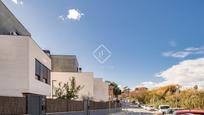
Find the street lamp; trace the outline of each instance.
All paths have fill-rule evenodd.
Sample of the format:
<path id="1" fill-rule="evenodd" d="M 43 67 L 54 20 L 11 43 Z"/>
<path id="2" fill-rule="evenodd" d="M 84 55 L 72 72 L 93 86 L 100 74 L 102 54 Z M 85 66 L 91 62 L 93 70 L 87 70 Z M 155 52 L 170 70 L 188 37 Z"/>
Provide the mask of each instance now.
<path id="1" fill-rule="evenodd" d="M 178 108 L 178 98 L 179 88 L 182 86 L 177 85 L 176 88 L 176 108 Z"/>
<path id="2" fill-rule="evenodd" d="M 110 107 L 111 95 L 109 95 L 109 115 L 110 113 Z"/>

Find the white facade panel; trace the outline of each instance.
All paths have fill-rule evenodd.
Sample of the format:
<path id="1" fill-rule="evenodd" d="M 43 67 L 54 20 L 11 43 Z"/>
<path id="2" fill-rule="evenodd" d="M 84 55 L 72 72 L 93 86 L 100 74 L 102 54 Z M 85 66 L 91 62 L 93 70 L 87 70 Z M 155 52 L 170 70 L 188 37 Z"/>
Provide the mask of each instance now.
<path id="1" fill-rule="evenodd" d="M 51 69 L 51 59 L 46 55 L 30 37 L 22 36 L 1 35 L 0 36 L 0 87 L 0 96 L 23 96 L 22 93 L 33 93 L 43 95 L 50 95 L 50 85 L 48 85 L 42 82 L 35 79 L 35 59 L 38 59 L 43 64 L 50 69 Z"/>
<path id="2" fill-rule="evenodd" d="M 105 81 L 104 82 L 102 78 L 94 78 L 94 100 L 97 101 L 108 101 L 109 99 L 108 89 L 108 85 Z"/>
<path id="3" fill-rule="evenodd" d="M 70 80 L 73 76 L 75 78 L 77 86 L 78 85 L 84 86 L 83 87 L 83 89 L 79 91 L 78 96 L 79 94 L 79 100 L 82 100 L 84 96 L 87 97 L 87 96 L 89 97 L 93 97 L 93 88 L 94 84 L 93 77 L 93 73 L 91 72 L 81 72 L 77 73 L 71 72 L 51 72 L 51 81 L 52 91 L 54 87 L 57 87 L 59 82 L 66 83 L 66 82 L 70 82 Z M 54 94 L 54 92 L 51 93 Z M 53 94 L 52 97 L 54 97 Z M 52 84 L 53 83 L 55 84 Z"/>
<path id="4" fill-rule="evenodd" d="M 0 95 L 3 96 L 22 96 L 22 92 L 27 92 L 29 87 L 28 80 L 29 80 L 28 75 L 28 38 L 26 37 L 18 36 L 14 36 L 0 35 L 0 79 Z"/>
<path id="5" fill-rule="evenodd" d="M 37 59 L 39 61 L 45 66 L 49 69 L 51 70 L 51 61 L 50 57 L 48 57 L 36 43 L 31 39 L 29 39 L 29 92 L 36 93 L 34 94 L 39 94 L 49 96 L 51 95 L 50 88 L 51 90 L 51 85 L 49 85 L 43 82 L 36 79 L 35 72 L 35 59 Z"/>

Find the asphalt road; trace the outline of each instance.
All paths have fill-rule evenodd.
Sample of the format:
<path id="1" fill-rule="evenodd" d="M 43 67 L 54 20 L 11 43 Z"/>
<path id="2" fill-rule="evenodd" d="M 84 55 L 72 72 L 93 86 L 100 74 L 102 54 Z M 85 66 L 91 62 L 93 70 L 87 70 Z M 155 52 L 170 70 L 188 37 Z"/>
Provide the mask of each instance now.
<path id="1" fill-rule="evenodd" d="M 113 114 L 111 115 L 154 115 L 157 113 L 153 112 L 147 111 L 140 108 L 124 108 L 122 112 Z"/>

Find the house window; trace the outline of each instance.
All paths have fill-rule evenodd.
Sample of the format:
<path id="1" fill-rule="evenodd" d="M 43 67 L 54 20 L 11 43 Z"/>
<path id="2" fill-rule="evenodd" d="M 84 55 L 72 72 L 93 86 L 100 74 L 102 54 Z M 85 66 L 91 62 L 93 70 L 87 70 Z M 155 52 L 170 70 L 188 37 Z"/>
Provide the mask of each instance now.
<path id="1" fill-rule="evenodd" d="M 48 80 L 45 78 L 43 78 L 43 82 L 48 84 Z"/>
<path id="2" fill-rule="evenodd" d="M 36 59 L 35 62 L 35 73 L 36 79 L 45 83 L 50 84 L 49 79 L 50 81 L 50 70 Z"/>
<path id="3" fill-rule="evenodd" d="M 40 80 L 40 76 L 35 75 L 37 76 L 35 78 L 38 80 Z"/>

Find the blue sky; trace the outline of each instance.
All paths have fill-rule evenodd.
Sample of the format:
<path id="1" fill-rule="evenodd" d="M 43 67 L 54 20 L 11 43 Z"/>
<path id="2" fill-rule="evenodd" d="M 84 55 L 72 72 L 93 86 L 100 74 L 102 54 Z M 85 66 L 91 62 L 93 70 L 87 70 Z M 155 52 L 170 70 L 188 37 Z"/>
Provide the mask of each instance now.
<path id="1" fill-rule="evenodd" d="M 131 88 L 143 85 L 153 86 L 163 81 L 171 79 L 168 70 L 170 70 L 172 66 L 180 67 L 186 60 L 196 61 L 204 56 L 203 50 L 204 36 L 204 1 L 200 0 L 110 0 L 85 0 L 27 0 L 23 1 L 19 0 L 15 3 L 15 0 L 2 0 L 6 5 L 32 34 L 32 38 L 44 49 L 49 49 L 54 54 L 60 54 L 77 55 L 80 66 L 83 68 L 83 71 L 89 71 L 94 72 L 96 77 L 102 77 L 107 80 L 112 80 L 122 85 L 126 85 Z M 112 56 L 103 64 L 99 63 L 93 56 L 92 53 L 100 44 L 103 44 L 112 52 Z M 67 18 L 70 9 L 75 9 L 83 15 L 77 20 Z M 200 69 L 204 67 L 204 63 L 202 66 L 195 66 Z M 197 81 L 204 81 L 200 76 Z M 198 76 L 204 75 L 202 70 Z M 20 1 L 24 4 L 16 3 Z M 59 16 L 63 17 L 63 21 Z"/>

